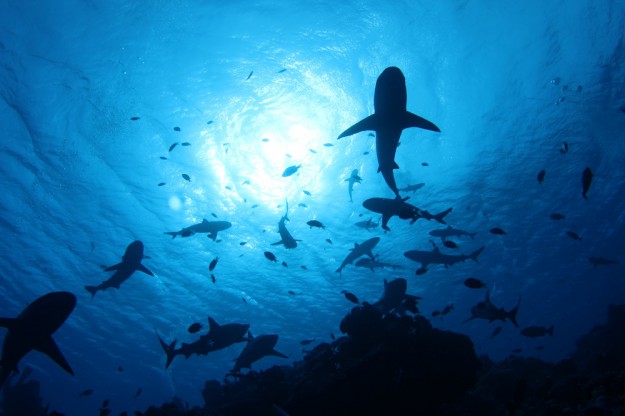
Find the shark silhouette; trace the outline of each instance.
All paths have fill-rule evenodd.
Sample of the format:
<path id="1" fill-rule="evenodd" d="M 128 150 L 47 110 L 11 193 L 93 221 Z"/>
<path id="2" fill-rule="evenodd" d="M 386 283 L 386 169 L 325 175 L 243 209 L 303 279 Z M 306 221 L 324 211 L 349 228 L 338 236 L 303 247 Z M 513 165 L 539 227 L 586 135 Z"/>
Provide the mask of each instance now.
<path id="1" fill-rule="evenodd" d="M 403 268 L 401 266 L 392 264 L 378 261 L 376 260 L 372 260 L 367 257 L 363 257 L 356 261 L 355 266 L 360 267 L 367 268 L 374 272 L 376 268 L 382 269 L 385 268 L 391 268 L 394 270 Z"/>
<path id="2" fill-rule="evenodd" d="M 131 243 L 127 248 L 121 262 L 105 269 L 105 271 L 111 271 L 115 270 L 115 273 L 108 279 L 96 286 L 85 286 L 85 289 L 90 292 L 93 298 L 98 291 L 105 290 L 112 287 L 113 288 L 119 289 L 121 284 L 129 278 L 135 271 L 139 270 L 151 276 L 155 275 L 141 263 L 143 257 L 143 251 L 144 247 L 142 242 L 138 240 Z"/>
<path id="3" fill-rule="evenodd" d="M 342 273 L 342 269 L 348 264 L 352 264 L 354 260 L 355 260 L 364 255 L 367 255 L 373 261 L 375 261 L 375 257 L 372 252 L 372 249 L 379 243 L 380 239 L 378 236 L 373 238 L 369 239 L 359 245 L 360 244 L 355 243 L 353 248 L 343 261 L 339 267 L 336 272 Z"/>
<path id="4" fill-rule="evenodd" d="M 231 222 L 225 221 L 207 221 L 205 218 L 201 223 L 195 224 L 176 232 L 165 232 L 165 234 L 172 236 L 172 239 L 176 237 L 176 236 L 187 237 L 191 236 L 197 233 L 208 233 L 208 237 L 214 241 L 216 240 L 217 234 L 220 231 L 226 230 L 232 226 Z"/>
<path id="5" fill-rule="evenodd" d="M 471 317 L 462 322 L 464 323 L 477 318 L 487 320 L 491 322 L 498 320 L 504 321 L 508 318 L 517 328 L 519 326 L 516 320 L 516 316 L 520 305 L 520 297 L 516 307 L 509 311 L 505 311 L 505 309 L 496 307 L 490 300 L 489 290 L 487 291 L 485 300 L 478 303 L 471 308 Z"/>
<path id="6" fill-rule="evenodd" d="M 201 355 L 205 355 L 211 352 L 223 349 L 236 343 L 243 342 L 247 340 L 244 336 L 249 328 L 249 324 L 240 324 L 236 323 L 220 325 L 212 318 L 208 317 L 209 327 L 209 332 L 205 335 L 200 336 L 198 340 L 190 344 L 182 343 L 180 349 L 175 349 L 176 339 L 170 344 L 166 344 L 156 332 L 160 344 L 166 355 L 167 359 L 165 368 L 168 368 L 176 355 L 183 355 L 188 359 L 192 354 Z"/>
<path id="7" fill-rule="evenodd" d="M 353 202 L 352 193 L 353 195 L 353 187 L 355 183 L 361 183 L 362 179 L 358 174 L 358 169 L 354 169 L 354 171 L 353 169 L 349 178 L 348 178 L 344 180 L 348 182 L 348 191 L 350 199 L 350 202 Z"/>
<path id="8" fill-rule="evenodd" d="M 71 292 L 51 292 L 37 299 L 30 304 L 15 318 L 0 318 L 0 326 L 8 328 L 3 344 L 0 375 L 0 386 L 7 379 L 11 372 L 19 372 L 17 364 L 27 353 L 34 349 L 43 353 L 49 357 L 68 373 L 74 375 L 73 371 L 51 336 L 65 321 L 73 310 L 76 304 L 76 297 Z"/>
<path id="9" fill-rule="evenodd" d="M 483 246 L 469 255 L 448 255 L 440 252 L 440 250 L 436 247 L 431 251 L 424 251 L 414 250 L 405 252 L 404 255 L 411 260 L 421 263 L 423 270 L 430 264 L 444 264 L 446 268 L 456 263 L 463 262 L 468 259 L 472 259 L 473 261 L 477 262 L 478 257 L 484 249 L 485 247 Z"/>
<path id="10" fill-rule="evenodd" d="M 294 239 L 290 233 L 286 228 L 285 221 L 291 221 L 288 217 L 288 201 L 286 201 L 286 212 L 279 222 L 278 225 L 279 228 L 278 231 L 281 237 L 281 240 L 275 243 L 270 244 L 273 245 L 278 245 L 282 244 L 286 249 L 292 249 L 297 247 L 297 241 L 302 241 Z"/>
<path id="11" fill-rule="evenodd" d="M 355 226 L 365 229 L 370 232 L 370 230 L 375 228 L 379 225 L 379 221 L 374 223 L 372 218 L 370 218 L 370 219 L 366 221 L 362 221 L 355 223 Z"/>
<path id="12" fill-rule="evenodd" d="M 367 209 L 374 212 L 382 214 L 382 228 L 387 231 L 391 231 L 387 224 L 391 217 L 396 215 L 403 219 L 411 219 L 410 225 L 420 218 L 423 218 L 429 220 L 435 220 L 440 223 L 445 224 L 444 217 L 453 210 L 450 208 L 438 214 L 430 214 L 428 211 L 422 210 L 406 202 L 405 201 L 409 198 L 399 199 L 375 198 L 371 198 L 363 201 L 363 206 Z"/>
<path id="13" fill-rule="evenodd" d="M 399 199 L 399 193 L 395 180 L 393 170 L 399 168 L 394 159 L 402 131 L 406 128 L 413 127 L 439 132 L 441 131 L 435 124 L 406 110 L 407 95 L 404 75 L 398 67 L 390 67 L 385 69 L 377 79 L 374 96 L 374 113 L 355 124 L 340 134 L 337 140 L 363 131 L 372 130 L 376 132 L 376 152 L 379 166 L 377 172 L 381 172 L 387 184 Z"/>
<path id="14" fill-rule="evenodd" d="M 384 291 L 382 296 L 379 301 L 375 302 L 372 306 L 373 306 L 380 310 L 383 314 L 387 314 L 393 311 L 399 312 L 400 314 L 404 313 L 407 306 L 412 305 L 416 308 L 416 304 L 420 297 L 406 294 L 407 288 L 407 279 L 399 278 L 389 282 L 384 278 Z M 409 311 L 412 308 L 408 307 Z"/>
<path id="15" fill-rule="evenodd" d="M 443 229 L 439 229 L 430 231 L 429 233 L 431 236 L 438 237 L 444 242 L 447 238 L 457 236 L 457 237 L 464 236 L 468 236 L 472 239 L 475 237 L 476 233 L 472 233 L 459 229 L 454 228 L 451 226 L 446 227 L 448 228 Z"/>
<path id="16" fill-rule="evenodd" d="M 275 356 L 283 358 L 288 358 L 288 357 L 274 349 L 275 346 L 278 340 L 278 335 L 261 335 L 254 338 L 248 330 L 248 343 L 236 360 L 231 374 L 239 374 L 242 368 L 251 368 L 251 364 L 266 356 Z"/>

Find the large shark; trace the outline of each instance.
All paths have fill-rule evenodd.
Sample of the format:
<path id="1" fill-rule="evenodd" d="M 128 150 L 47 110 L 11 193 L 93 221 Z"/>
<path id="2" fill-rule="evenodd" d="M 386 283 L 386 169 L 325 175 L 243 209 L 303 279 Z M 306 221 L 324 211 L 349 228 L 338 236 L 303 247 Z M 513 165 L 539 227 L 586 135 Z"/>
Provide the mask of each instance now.
<path id="1" fill-rule="evenodd" d="M 288 357 L 274 349 L 275 346 L 278 340 L 278 335 L 261 335 L 255 338 L 248 330 L 248 342 L 246 346 L 237 358 L 231 374 L 239 374 L 242 368 L 251 368 L 251 364 L 260 359 L 266 356 L 275 356 L 283 358 L 288 358 Z"/>
<path id="2" fill-rule="evenodd" d="M 516 320 L 516 316 L 520 305 L 520 297 L 516 307 L 509 311 L 505 311 L 504 308 L 497 308 L 490 300 L 489 290 L 487 291 L 485 300 L 478 303 L 471 308 L 471 316 L 462 323 L 478 318 L 487 320 L 491 322 L 498 320 L 504 321 L 508 318 L 517 328 L 519 326 Z"/>
<path id="3" fill-rule="evenodd" d="M 472 239 L 475 237 L 476 233 L 472 233 L 459 229 L 454 228 L 451 226 L 446 227 L 448 228 L 433 230 L 428 233 L 432 236 L 438 237 L 443 241 L 450 237 L 458 236 L 468 236 Z"/>
<path id="4" fill-rule="evenodd" d="M 376 150 L 379 167 L 377 172 L 381 172 L 386 182 L 397 198 L 401 198 L 395 181 L 393 170 L 399 168 L 394 159 L 402 131 L 406 128 L 413 127 L 439 132 L 441 131 L 435 124 L 406 110 L 407 96 L 405 78 L 400 69 L 396 67 L 390 67 L 385 69 L 377 79 L 374 96 L 374 113 L 350 127 L 339 135 L 338 139 L 363 131 L 372 130 L 376 132 Z"/>
<path id="5" fill-rule="evenodd" d="M 273 245 L 278 245 L 282 244 L 286 249 L 292 249 L 297 247 L 297 241 L 302 241 L 294 239 L 286 227 L 285 221 L 291 221 L 288 217 L 288 200 L 286 203 L 286 213 L 281 219 L 278 224 L 278 231 L 281 237 L 281 240 L 275 243 L 270 244 Z"/>
<path id="6" fill-rule="evenodd" d="M 444 217 L 452 211 L 452 207 L 438 214 L 430 214 L 428 211 L 422 210 L 404 201 L 408 198 L 402 199 L 372 198 L 363 201 L 363 206 L 367 209 L 374 212 L 382 214 L 382 228 L 387 231 L 391 231 L 387 224 L 391 217 L 396 215 L 403 219 L 411 219 L 410 225 L 420 218 L 423 218 L 429 220 L 435 220 L 440 223 L 445 224 Z"/>
<path id="7" fill-rule="evenodd" d="M 375 261 L 375 257 L 372 252 L 372 249 L 377 245 L 380 240 L 380 237 L 374 237 L 360 244 L 355 243 L 353 249 L 350 249 L 350 252 L 345 258 L 339 267 L 336 272 L 342 273 L 342 269 L 348 264 L 352 264 L 354 260 L 355 260 L 364 255 L 367 255 L 373 261 Z"/>
<path id="8" fill-rule="evenodd" d="M 197 233 L 208 233 L 208 237 L 214 241 L 216 240 L 217 234 L 220 231 L 226 230 L 232 226 L 231 222 L 225 221 L 207 221 L 205 218 L 201 223 L 195 224 L 176 232 L 165 232 L 165 234 L 172 236 L 172 239 L 176 237 L 176 236 L 187 237 L 191 236 Z"/>
<path id="9" fill-rule="evenodd" d="M 403 268 L 402 266 L 381 262 L 376 260 L 372 260 L 368 257 L 364 257 L 356 261 L 355 266 L 360 267 L 367 268 L 374 272 L 376 268 L 380 269 L 387 268 L 391 268 L 394 270 Z"/>
<path id="10" fill-rule="evenodd" d="M 484 249 L 485 247 L 483 246 L 469 255 L 449 255 L 440 252 L 439 248 L 435 247 L 432 251 L 425 251 L 413 250 L 405 252 L 404 255 L 411 260 L 421 263 L 423 270 L 430 264 L 444 264 L 446 268 L 456 263 L 463 262 L 468 259 L 471 259 L 476 262 L 478 261 L 478 257 Z"/>
<path id="11" fill-rule="evenodd" d="M 141 263 L 144 256 L 143 251 L 144 247 L 142 242 L 138 240 L 131 243 L 127 248 L 121 262 L 105 269 L 105 271 L 111 271 L 115 270 L 115 273 L 108 279 L 96 286 L 85 286 L 85 289 L 90 292 L 93 298 L 98 291 L 105 290 L 112 287 L 113 288 L 119 289 L 120 285 L 130 277 L 137 270 L 141 271 L 151 276 L 155 275 Z"/>
<path id="12" fill-rule="evenodd" d="M 387 314 L 393 311 L 403 314 L 406 309 L 411 310 L 416 313 L 416 304 L 420 297 L 406 294 L 407 286 L 407 279 L 399 278 L 389 282 L 384 278 L 384 291 L 381 299 L 372 305 L 379 309 L 383 314 Z"/>
<path id="13" fill-rule="evenodd" d="M 211 352 L 223 349 L 236 343 L 242 342 L 246 341 L 245 335 L 249 328 L 249 324 L 240 324 L 236 323 L 220 325 L 212 318 L 208 317 L 209 327 L 209 332 L 205 335 L 200 336 L 198 340 L 192 343 L 182 343 L 180 349 L 175 349 L 176 339 L 170 344 L 166 344 L 157 333 L 158 338 L 161 346 L 165 352 L 167 357 L 165 368 L 168 368 L 176 355 L 183 355 L 188 359 L 192 354 L 201 355 L 205 355 Z"/>
<path id="14" fill-rule="evenodd" d="M 7 379 L 11 372 L 19 372 L 17 365 L 21 358 L 33 349 L 41 352 L 48 356 L 69 374 L 74 375 L 73 371 L 51 336 L 65 321 L 73 310 L 76 304 L 76 297 L 70 292 L 51 292 L 37 299 L 31 303 L 15 318 L 0 318 L 0 326 L 8 328 L 8 330 L 3 343 L 0 374 L 0 386 Z"/>
<path id="15" fill-rule="evenodd" d="M 366 221 L 362 221 L 355 223 L 355 226 L 365 229 L 370 232 L 370 230 L 375 228 L 379 225 L 379 221 L 374 223 L 371 217 L 370 219 Z"/>

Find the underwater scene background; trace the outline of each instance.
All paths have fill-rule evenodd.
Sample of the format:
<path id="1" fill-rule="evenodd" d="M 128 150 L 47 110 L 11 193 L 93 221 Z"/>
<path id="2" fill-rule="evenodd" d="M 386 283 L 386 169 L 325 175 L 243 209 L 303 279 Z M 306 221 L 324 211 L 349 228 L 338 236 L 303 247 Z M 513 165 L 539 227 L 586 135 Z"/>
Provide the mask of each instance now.
<path id="1" fill-rule="evenodd" d="M 77 306 L 53 337 L 75 373 L 73 378 L 42 353 L 30 352 L 18 365 L 40 383 L 43 401 L 59 412 L 74 415 L 96 413 L 106 399 L 114 412 L 141 410 L 179 398 L 190 406 L 202 406 L 204 382 L 226 378 L 245 344 L 241 342 L 205 355 L 177 356 L 165 370 L 166 355 L 157 335 L 166 343 L 190 343 L 209 330 L 208 316 L 220 324 L 245 323 L 253 335 L 278 334 L 275 350 L 288 357 L 266 356 L 251 365 L 255 372 L 301 360 L 307 350 L 341 336 L 340 321 L 354 307 L 342 290 L 371 305 L 381 298 L 385 280 L 407 279 L 407 294 L 421 297 L 417 308 L 433 327 L 470 336 L 477 355 L 501 362 L 512 354 L 556 363 L 575 352 L 576 340 L 607 318 L 608 304 L 625 302 L 622 250 L 625 230 L 625 45 L 625 1 L 394 1 L 289 2 L 285 1 L 86 1 L 32 2 L 0 1 L 0 179 L 3 191 L 0 200 L 0 317 L 16 317 L 30 302 L 51 291 L 69 291 L 77 296 Z M 406 202 L 434 214 L 453 208 L 442 220 L 390 218 L 385 232 L 379 214 L 362 207 L 365 199 L 395 197 L 378 169 L 375 132 L 366 131 L 336 140 L 349 127 L 373 113 L 376 81 L 386 67 L 399 67 L 406 79 L 407 110 L 437 125 L 441 133 L 417 128 L 404 129 L 395 158 L 397 186 Z M 84 288 L 102 283 L 113 274 L 102 269 L 119 263 L 128 245 L 137 239 L 144 243 L 143 265 L 156 276 L 136 272 L 120 286 L 91 294 Z M 431 251 L 435 248 L 451 256 L 468 255 L 483 247 L 478 259 L 424 267 L 403 255 L 409 250 Z M 336 272 L 355 245 L 379 236 L 373 255 L 387 266 L 373 271 L 354 262 Z M 512 321 L 467 320 L 488 291 L 491 303 L 508 311 L 519 305 L 516 328 Z M 212 238 L 205 233 L 175 233 L 205 220 L 232 224 Z M 429 234 L 448 225 L 475 235 L 443 239 Z M 271 245 L 281 240 L 278 224 L 288 212 L 284 223 L 298 246 Z M 554 330 L 534 338 L 520 334 L 522 329 L 536 326 Z M 487 288 L 470 288 L 463 282 L 472 276 Z M 593 179 L 585 191 L 581 179 L 587 167 Z M 192 323 L 202 324 L 199 333 L 187 331 Z M 595 264 L 589 258 L 611 260 L 613 264 Z M 370 220 L 371 230 L 355 225 Z"/>

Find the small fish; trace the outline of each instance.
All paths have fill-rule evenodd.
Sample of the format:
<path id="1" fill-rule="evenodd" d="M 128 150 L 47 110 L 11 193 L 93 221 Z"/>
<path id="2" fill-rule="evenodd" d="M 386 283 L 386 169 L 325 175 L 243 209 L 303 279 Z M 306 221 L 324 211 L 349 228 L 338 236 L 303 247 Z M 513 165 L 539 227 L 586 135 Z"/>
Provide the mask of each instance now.
<path id="1" fill-rule="evenodd" d="M 484 282 L 478 279 L 470 277 L 471 278 L 467 278 L 464 282 L 464 285 L 469 288 L 475 289 L 486 288 L 486 286 Z"/>
<path id="2" fill-rule="evenodd" d="M 542 169 L 537 175 L 537 180 L 539 184 L 543 184 L 542 183 L 544 180 L 546 174 L 546 170 L 544 169 Z"/>
<path id="3" fill-rule="evenodd" d="M 307 205 L 303 203 L 299 203 L 298 206 L 303 208 L 307 208 Z"/>
<path id="4" fill-rule="evenodd" d="M 330 333 L 330 336 L 332 340 L 336 340 L 336 338 L 334 334 L 332 333 Z"/>
<path id="5" fill-rule="evenodd" d="M 593 176 L 592 170 L 588 167 L 586 167 L 583 172 L 582 177 L 582 186 L 583 188 L 582 195 L 584 199 L 588 200 L 587 196 L 587 192 L 589 191 L 592 181 L 594 174 Z"/>
<path id="6" fill-rule="evenodd" d="M 493 227 L 495 228 L 491 228 L 490 231 L 492 234 L 499 235 L 503 235 L 508 234 L 504 230 L 498 227 Z"/>
<path id="7" fill-rule="evenodd" d="M 187 331 L 192 334 L 195 333 L 199 332 L 202 328 L 202 324 L 196 322 L 196 323 L 191 324 L 188 328 Z"/>
<path id="8" fill-rule="evenodd" d="M 283 260 L 282 265 L 283 267 L 287 267 L 288 269 L 288 264 L 284 261 Z"/>
<path id="9" fill-rule="evenodd" d="M 312 339 L 308 339 L 300 341 L 300 345 L 305 346 L 310 344 L 314 342 L 316 340 Z"/>
<path id="10" fill-rule="evenodd" d="M 441 313 L 440 311 L 436 310 L 432 312 L 431 315 L 433 317 L 439 316 Z"/>
<path id="11" fill-rule="evenodd" d="M 568 143 L 565 141 L 563 141 L 561 145 L 560 150 L 559 150 L 561 154 L 564 154 L 568 152 L 569 148 Z"/>
<path id="12" fill-rule="evenodd" d="M 247 80 L 249 80 L 252 76 L 254 72 L 255 71 L 251 71 L 246 79 Z"/>
<path id="13" fill-rule="evenodd" d="M 329 239 L 324 240 L 328 243 L 331 244 L 333 244 L 332 240 L 328 238 Z"/>
<path id="14" fill-rule="evenodd" d="M 189 175 L 187 174 L 182 174 L 183 179 L 184 179 L 190 182 L 191 180 Z"/>
<path id="15" fill-rule="evenodd" d="M 173 128 L 174 131 L 179 132 L 181 131 L 180 127 L 177 127 L 177 126 Z"/>
<path id="16" fill-rule="evenodd" d="M 162 182 L 158 184 L 159 188 L 161 186 L 163 186 L 167 183 L 164 182 Z"/>
<path id="17" fill-rule="evenodd" d="M 241 298 L 244 303 L 247 304 L 247 300 L 245 298 Z"/>
<path id="18" fill-rule="evenodd" d="M 249 185 L 251 184 L 250 180 L 246 180 L 242 182 L 242 185 Z"/>
<path id="19" fill-rule="evenodd" d="M 213 123 L 213 120 L 210 120 L 205 124 L 209 125 Z"/>
<path id="20" fill-rule="evenodd" d="M 133 116 L 135 117 L 131 117 L 130 120 L 135 121 L 139 120 L 140 118 L 141 117 Z"/>
<path id="21" fill-rule="evenodd" d="M 317 153 L 314 149 L 309 148 L 309 151 L 314 154 L 318 154 Z"/>
<path id="22" fill-rule="evenodd" d="M 415 273 L 418 275 L 422 275 L 426 273 L 429 270 L 425 267 L 421 267 L 417 269 Z"/>
<path id="23" fill-rule="evenodd" d="M 320 221 L 316 220 L 311 220 L 307 222 L 307 226 L 308 224 L 312 230 L 313 227 L 325 229 L 325 227 Z"/>
<path id="24" fill-rule="evenodd" d="M 142 392 L 142 388 L 138 388 L 134 396 L 134 399 L 138 398 L 141 394 Z"/>
<path id="25" fill-rule="evenodd" d="M 589 257 L 588 259 L 591 263 L 595 267 L 602 265 L 612 265 L 620 263 L 616 260 L 609 259 L 601 256 L 597 257 Z"/>
<path id="26" fill-rule="evenodd" d="M 238 244 L 241 246 L 243 246 L 247 244 L 247 242 L 243 241 Z"/>
<path id="27" fill-rule="evenodd" d="M 212 272 L 215 268 L 218 262 L 219 258 L 217 255 L 210 263 L 209 266 L 209 271 L 211 271 Z"/>
<path id="28" fill-rule="evenodd" d="M 218 217 L 215 213 L 211 213 L 211 216 L 215 217 L 213 218 L 218 218 Z"/>
<path id="29" fill-rule="evenodd" d="M 425 167 L 429 166 L 430 165 L 426 162 L 422 162 L 421 165 Z"/>
<path id="30" fill-rule="evenodd" d="M 122 366 L 118 366 L 117 370 L 119 371 L 117 372 L 123 372 L 124 370 Z"/>
<path id="31" fill-rule="evenodd" d="M 178 145 L 177 141 L 176 143 L 173 143 L 169 148 L 169 152 L 170 152 Z"/>
<path id="32" fill-rule="evenodd" d="M 264 138 L 260 141 L 265 142 L 269 142 L 269 138 Z"/>
<path id="33" fill-rule="evenodd" d="M 79 394 L 79 397 L 86 397 L 90 396 L 93 392 L 93 389 L 87 389 L 83 391 Z"/>
<path id="34" fill-rule="evenodd" d="M 493 331 L 490 337 L 490 339 L 492 339 L 496 336 L 502 332 L 503 328 L 502 326 L 497 326 Z"/>
<path id="35" fill-rule="evenodd" d="M 283 73 L 287 71 L 287 70 L 288 69 L 284 68 L 279 71 L 276 73 Z"/>
<path id="36" fill-rule="evenodd" d="M 565 219 L 565 216 L 563 214 L 557 213 L 552 213 L 550 216 L 551 219 L 557 221 Z"/>
<path id="37" fill-rule="evenodd" d="M 276 256 L 272 253 L 268 251 L 266 251 L 265 253 L 264 251 L 264 256 L 269 260 L 273 262 L 277 262 L 277 260 Z"/>
<path id="38" fill-rule="evenodd" d="M 214 285 L 216 283 L 216 279 L 214 275 L 215 274 L 211 274 L 211 280 Z"/>
<path id="39" fill-rule="evenodd" d="M 251 206 L 252 209 L 256 208 L 260 205 L 257 204 L 255 204 Z"/>
<path id="40" fill-rule="evenodd" d="M 346 299 L 355 304 L 359 304 L 359 301 L 357 297 L 352 293 L 345 290 L 342 290 L 341 293 L 343 293 Z"/>
<path id="41" fill-rule="evenodd" d="M 303 193 L 308 196 L 311 196 L 311 193 L 309 191 L 305 190 L 303 190 Z"/>
<path id="42" fill-rule="evenodd" d="M 163 160 L 168 160 L 168 158 L 163 156 L 160 156 L 160 159 Z"/>
<path id="43" fill-rule="evenodd" d="M 363 151 L 363 155 L 368 155 L 369 153 L 369 151 L 365 151 L 364 153 Z"/>
<path id="44" fill-rule="evenodd" d="M 581 241 L 582 239 L 578 234 L 573 231 L 566 231 L 566 234 L 571 238 L 575 240 Z"/>
<path id="45" fill-rule="evenodd" d="M 108 407 L 110 402 L 109 399 L 105 399 L 103 402 L 101 407 L 103 408 L 107 408 Z"/>
<path id="46" fill-rule="evenodd" d="M 324 143 L 323 146 L 326 147 L 332 147 L 335 145 L 331 143 Z"/>
<path id="47" fill-rule="evenodd" d="M 230 190 L 228 191 L 232 191 L 232 187 L 228 185 L 224 187 L 226 188 L 224 189 Z"/>
<path id="48" fill-rule="evenodd" d="M 300 267 L 304 270 L 308 270 L 307 266 L 303 265 Z"/>
<path id="49" fill-rule="evenodd" d="M 302 165 L 301 164 L 296 166 L 294 165 L 290 166 L 285 169 L 282 174 L 282 177 L 288 177 L 296 173 L 298 170 Z"/>
<path id="50" fill-rule="evenodd" d="M 290 290 L 288 292 L 289 295 L 295 296 L 296 294 L 294 291 Z"/>
<path id="51" fill-rule="evenodd" d="M 548 328 L 540 326 L 530 326 L 520 331 L 521 335 L 532 338 L 542 337 L 548 334 L 551 336 L 553 336 L 554 327 L 552 326 Z"/>
<path id="52" fill-rule="evenodd" d="M 368 137 L 375 137 L 375 134 L 374 133 L 370 133 L 369 132 Z"/>
<path id="53" fill-rule="evenodd" d="M 446 315 L 450 313 L 454 308 L 453 304 L 452 304 L 445 306 L 441 312 L 441 315 Z"/>
<path id="54" fill-rule="evenodd" d="M 183 142 L 182 141 L 181 146 L 189 146 L 192 144 L 188 142 Z"/>
<path id="55" fill-rule="evenodd" d="M 443 245 L 448 248 L 455 249 L 459 248 L 458 247 L 458 245 L 454 242 L 450 240 L 445 240 L 444 242 L 443 240 Z"/>

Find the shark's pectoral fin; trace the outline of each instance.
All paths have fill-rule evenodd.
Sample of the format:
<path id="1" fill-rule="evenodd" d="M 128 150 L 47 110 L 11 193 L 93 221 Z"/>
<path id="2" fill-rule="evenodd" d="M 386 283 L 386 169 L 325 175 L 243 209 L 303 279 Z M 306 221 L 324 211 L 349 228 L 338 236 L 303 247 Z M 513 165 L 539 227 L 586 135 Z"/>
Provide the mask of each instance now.
<path id="1" fill-rule="evenodd" d="M 118 264 L 105 268 L 104 271 L 109 271 L 118 270 L 118 269 L 122 264 L 123 263 L 118 263 Z"/>
<path id="2" fill-rule="evenodd" d="M 270 244 L 273 246 L 277 245 L 284 244 L 282 240 L 279 241 L 275 243 Z"/>
<path id="3" fill-rule="evenodd" d="M 379 166 L 377 170 L 377 174 L 378 173 L 382 172 L 383 173 L 386 171 L 391 170 L 391 171 L 396 169 L 400 169 L 397 163 L 393 160 L 392 164 L 390 164 L 390 169 L 384 170 L 383 170 L 382 166 Z"/>
<path id="4" fill-rule="evenodd" d="M 34 349 L 41 352 L 45 354 L 71 375 L 75 375 L 73 371 L 61 352 L 54 340 L 50 337 L 46 338 L 48 339 L 43 340 L 41 344 L 35 346 Z"/>
<path id="5" fill-rule="evenodd" d="M 387 231 L 390 231 L 390 229 L 387 225 L 388 221 L 390 220 L 390 216 L 388 214 L 384 213 L 382 216 L 382 228 Z"/>
<path id="6" fill-rule="evenodd" d="M 375 261 L 375 257 L 370 249 L 367 253 L 364 253 L 368 256 L 369 256 L 372 261 Z"/>
<path id="7" fill-rule="evenodd" d="M 440 132 L 440 129 L 433 123 L 425 119 L 410 112 L 406 111 L 403 122 L 402 128 L 415 127 L 437 132 Z"/>
<path id="8" fill-rule="evenodd" d="M 360 121 L 349 128 L 339 135 L 338 139 L 355 134 L 359 132 L 371 130 L 376 130 L 377 122 L 377 118 L 375 114 L 373 114 Z"/>
<path id="9" fill-rule="evenodd" d="M 144 265 L 140 264 L 139 265 L 137 268 L 137 270 L 139 270 L 151 276 L 155 276 L 154 275 L 149 269 L 147 269 Z"/>
<path id="10" fill-rule="evenodd" d="M 288 358 L 287 356 L 279 352 L 274 349 L 274 350 L 271 351 L 269 355 L 278 356 L 276 357 L 284 358 Z"/>

